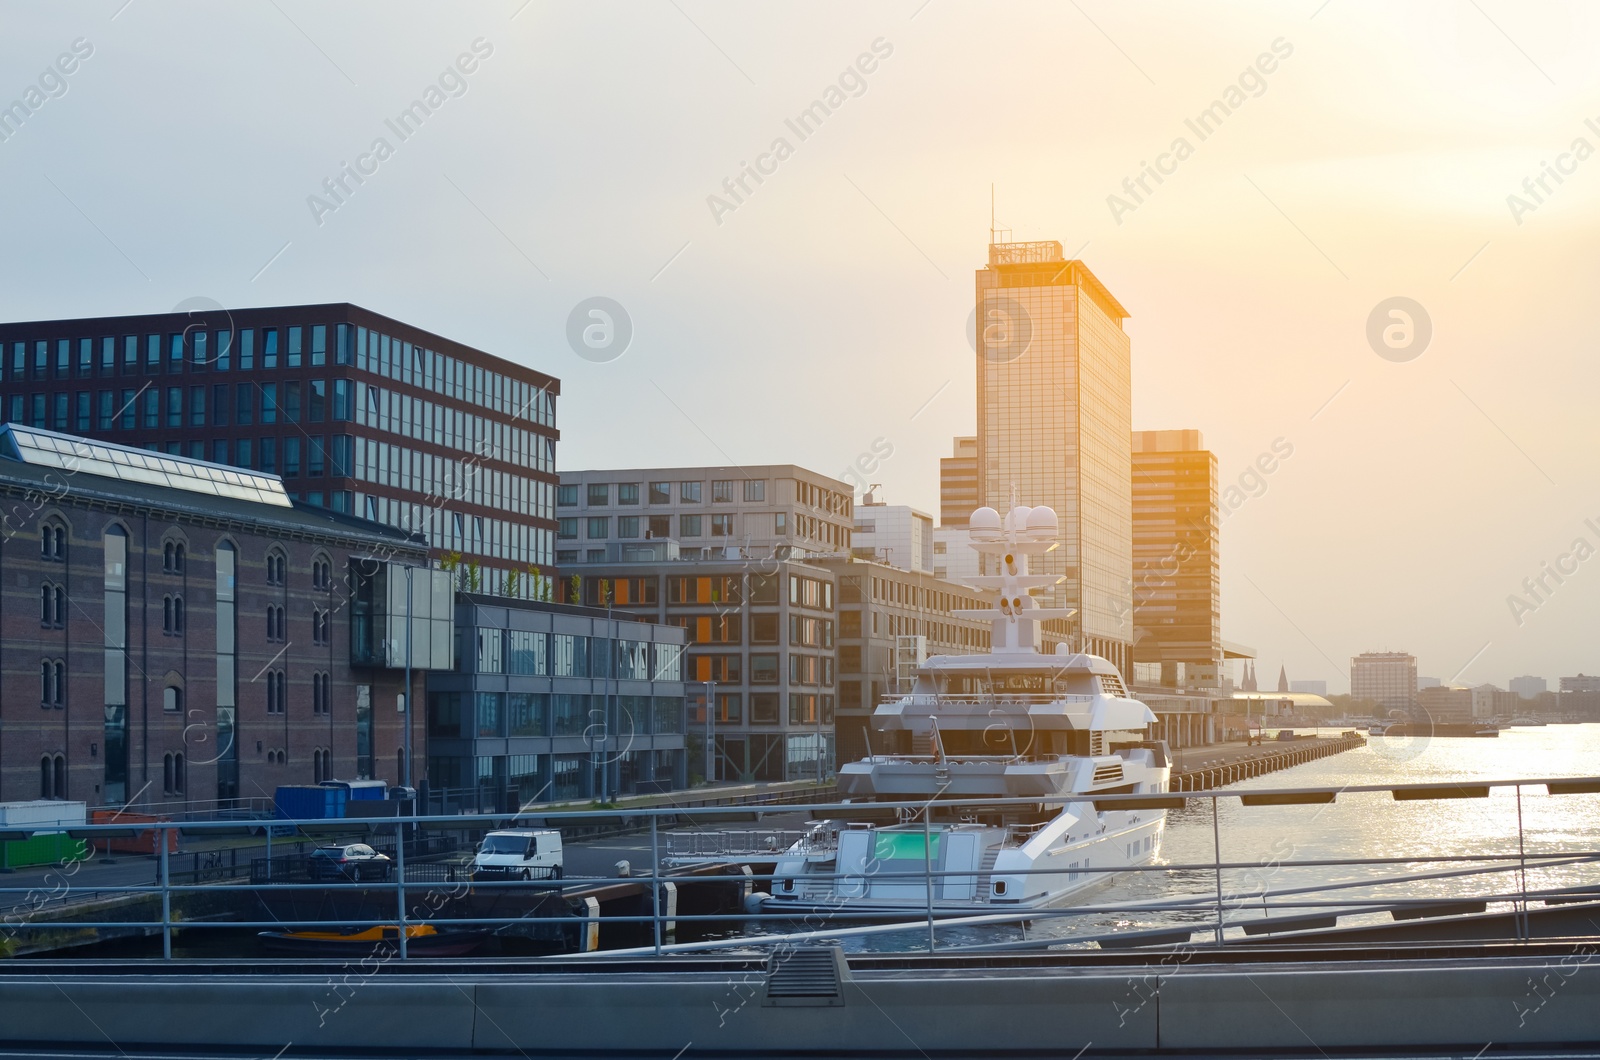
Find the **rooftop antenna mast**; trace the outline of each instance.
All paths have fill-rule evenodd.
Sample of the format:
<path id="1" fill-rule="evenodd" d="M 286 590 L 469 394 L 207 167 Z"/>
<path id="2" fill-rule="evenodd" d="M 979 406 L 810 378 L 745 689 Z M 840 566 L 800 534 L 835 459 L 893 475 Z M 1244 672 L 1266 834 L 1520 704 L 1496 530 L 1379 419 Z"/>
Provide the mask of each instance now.
<path id="1" fill-rule="evenodd" d="M 995 221 L 995 185 L 991 182 L 991 219 L 990 240 L 991 244 L 995 243 L 996 230 Z"/>

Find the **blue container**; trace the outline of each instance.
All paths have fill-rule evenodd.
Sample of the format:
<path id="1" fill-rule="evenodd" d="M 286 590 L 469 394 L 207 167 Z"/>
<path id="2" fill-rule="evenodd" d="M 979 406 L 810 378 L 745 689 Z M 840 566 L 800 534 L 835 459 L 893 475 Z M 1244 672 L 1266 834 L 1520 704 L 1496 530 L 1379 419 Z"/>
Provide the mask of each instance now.
<path id="1" fill-rule="evenodd" d="M 285 786 L 277 787 L 274 798 L 276 819 L 306 820 L 341 819 L 345 816 L 346 790 L 339 788 L 307 785 L 301 786 Z"/>
<path id="2" fill-rule="evenodd" d="M 323 787 L 335 788 L 345 791 L 350 801 L 362 801 L 383 800 L 387 798 L 388 786 L 384 780 L 329 780 L 321 783 Z"/>

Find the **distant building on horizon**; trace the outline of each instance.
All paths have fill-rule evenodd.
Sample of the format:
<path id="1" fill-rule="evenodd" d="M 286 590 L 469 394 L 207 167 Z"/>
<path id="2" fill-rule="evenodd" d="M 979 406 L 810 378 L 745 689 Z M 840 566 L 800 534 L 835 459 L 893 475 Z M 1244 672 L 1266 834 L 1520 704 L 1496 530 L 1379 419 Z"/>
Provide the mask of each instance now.
<path id="1" fill-rule="evenodd" d="M 1418 688 L 1436 687 L 1440 687 L 1442 684 L 1441 680 L 1435 677 L 1423 676 L 1418 677 Z"/>
<path id="2" fill-rule="evenodd" d="M 1403 652 L 1368 652 L 1351 658 L 1351 696 L 1353 700 L 1372 702 L 1386 709 L 1407 709 L 1418 704 L 1418 681 L 1415 655 Z"/>
<path id="3" fill-rule="evenodd" d="M 977 468 L 980 500 L 1003 513 L 1015 504 L 1053 507 L 1060 521 L 1061 547 L 1037 559 L 1036 573 L 1063 577 L 1064 582 L 1037 595 L 1042 606 L 1077 608 L 1078 648 L 1107 658 L 1126 675 L 1130 670 L 1134 626 L 1126 595 L 1133 578 L 1131 468 L 1132 423 L 1130 341 L 1122 325 L 1129 314 L 1082 261 L 1064 259 L 1060 242 L 990 243 L 986 267 L 976 271 Z"/>
<path id="4" fill-rule="evenodd" d="M 1585 675 L 1581 673 L 1575 676 L 1560 678 L 1559 691 L 1563 693 L 1593 693 L 1600 692 L 1600 676 Z"/>
<path id="5" fill-rule="evenodd" d="M 1131 487 L 1133 502 L 1133 582 L 1129 600 L 1133 615 L 1133 659 L 1140 663 L 1159 663 L 1174 671 L 1180 664 L 1193 687 L 1219 688 L 1222 662 L 1217 463 L 1198 430 L 1133 431 L 1131 437 Z"/>
<path id="6" fill-rule="evenodd" d="M 1290 683 L 1290 691 L 1296 693 L 1308 693 L 1327 697 L 1327 682 L 1323 680 L 1295 680 Z"/>
<path id="7" fill-rule="evenodd" d="M 1531 700 L 1537 698 L 1548 690 L 1546 681 L 1543 677 L 1531 676 L 1521 676 L 1510 679 L 1509 689 L 1523 699 Z"/>
<path id="8" fill-rule="evenodd" d="M 972 510 L 980 506 L 977 459 L 977 438 L 973 436 L 960 436 L 953 439 L 953 456 L 940 459 L 940 527 L 967 527 Z"/>

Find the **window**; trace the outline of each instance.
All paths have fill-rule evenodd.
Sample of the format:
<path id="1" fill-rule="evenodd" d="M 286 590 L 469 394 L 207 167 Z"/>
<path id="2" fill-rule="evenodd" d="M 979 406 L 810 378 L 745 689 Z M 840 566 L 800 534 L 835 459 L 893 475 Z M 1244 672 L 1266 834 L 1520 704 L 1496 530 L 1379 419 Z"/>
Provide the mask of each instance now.
<path id="1" fill-rule="evenodd" d="M 640 489 L 638 483 L 624 483 L 618 485 L 617 505 L 639 505 Z"/>
<path id="2" fill-rule="evenodd" d="M 321 672 L 314 672 L 312 676 L 312 703 L 314 715 L 325 716 L 330 714 L 331 687 L 329 674 Z"/>
<path id="3" fill-rule="evenodd" d="M 671 504 L 671 482 L 660 481 L 662 482 L 650 482 L 648 486 L 648 504 Z"/>
<path id="4" fill-rule="evenodd" d="M 312 584 L 314 589 L 321 590 L 327 590 L 332 588 L 332 565 L 327 559 L 318 559 L 312 563 Z"/>
<path id="5" fill-rule="evenodd" d="M 310 380 L 308 388 L 309 402 L 307 415 L 310 423 L 323 423 L 327 415 L 327 381 L 323 379 Z"/>
<path id="6" fill-rule="evenodd" d="M 640 516 L 620 516 L 617 520 L 617 537 L 629 539 L 638 538 L 640 534 Z"/>
<path id="7" fill-rule="evenodd" d="M 702 517 L 698 515 L 679 515 L 679 536 L 685 538 L 702 536 Z"/>
<path id="8" fill-rule="evenodd" d="M 757 644 L 776 644 L 779 640 L 779 615 L 772 613 L 756 613 L 751 616 L 751 642 Z"/>
<path id="9" fill-rule="evenodd" d="M 558 519 L 558 539 L 576 539 L 578 535 L 578 519 L 574 517 L 566 517 Z"/>
<path id="10" fill-rule="evenodd" d="M 302 364 L 302 358 L 303 328 L 298 326 L 288 328 L 286 363 L 287 368 L 299 368 Z"/>
<path id="11" fill-rule="evenodd" d="M 312 366 L 322 366 L 326 364 L 327 341 L 327 325 L 314 325 L 311 330 L 311 356 L 310 360 Z"/>
<path id="12" fill-rule="evenodd" d="M 680 500 L 689 503 L 700 503 L 702 499 L 702 483 L 698 481 L 680 483 Z"/>
<path id="13" fill-rule="evenodd" d="M 286 640 L 286 615 L 284 607 L 277 605 L 269 605 L 266 609 L 266 639 L 270 642 L 282 642 Z"/>
<path id="14" fill-rule="evenodd" d="M 185 569 L 186 557 L 186 550 L 183 543 L 171 541 L 164 543 L 163 552 L 163 571 L 167 573 L 183 573 Z"/>
<path id="15" fill-rule="evenodd" d="M 45 756 L 41 758 L 41 774 L 40 797 L 46 799 L 65 799 L 67 795 L 65 757 L 59 754 Z"/>
<path id="16" fill-rule="evenodd" d="M 609 484 L 601 483 L 591 483 L 587 485 L 587 505 L 592 506 L 604 506 L 609 504 Z"/>
<path id="17" fill-rule="evenodd" d="M 664 515 L 650 515 L 648 519 L 646 537 L 653 539 L 666 538 L 671 536 L 670 523 L 670 516 Z"/>
<path id="18" fill-rule="evenodd" d="M 45 709 L 60 709 L 64 707 L 66 684 L 66 668 L 63 660 L 46 659 L 41 661 L 40 706 Z"/>
<path id="19" fill-rule="evenodd" d="M 586 536 L 590 539 L 603 539 L 609 537 L 609 517 L 589 517 L 587 521 Z"/>
<path id="20" fill-rule="evenodd" d="M 163 629 L 164 634 L 170 636 L 181 636 L 184 631 L 185 620 L 184 607 L 184 601 L 182 595 L 170 594 L 163 597 L 163 616 L 164 620 Z"/>
<path id="21" fill-rule="evenodd" d="M 163 712 L 180 715 L 183 711 L 184 689 L 175 685 L 169 685 L 163 689 Z"/>
<path id="22" fill-rule="evenodd" d="M 331 612 L 325 609 L 312 608 L 312 644 L 321 646 L 331 643 Z"/>
<path id="23" fill-rule="evenodd" d="M 564 507 L 576 506 L 578 502 L 578 486 L 574 484 L 564 484 L 557 487 L 557 505 Z"/>
<path id="24" fill-rule="evenodd" d="M 40 594 L 41 610 L 41 626 L 49 628 L 64 628 L 66 619 L 66 602 L 64 586 L 47 582 L 41 586 Z"/>
<path id="25" fill-rule="evenodd" d="M 731 503 L 734 498 L 734 482 L 730 480 L 713 480 L 712 485 L 712 503 Z"/>
<path id="26" fill-rule="evenodd" d="M 765 480 L 745 480 L 743 490 L 743 497 L 746 502 L 764 502 L 766 498 Z"/>
<path id="27" fill-rule="evenodd" d="M 776 725 L 780 723 L 780 714 L 779 697 L 778 693 L 758 692 L 751 695 L 751 701 L 750 720 L 752 725 Z"/>
<path id="28" fill-rule="evenodd" d="M 64 525 L 53 520 L 42 523 L 40 531 L 40 549 L 41 559 L 56 562 L 65 562 L 66 530 Z"/>
<path id="29" fill-rule="evenodd" d="M 180 752 L 169 752 L 164 755 L 163 766 L 163 773 L 164 795 L 184 795 L 186 787 L 186 769 L 185 756 Z"/>
<path id="30" fill-rule="evenodd" d="M 788 535 L 788 526 L 787 513 L 783 512 L 778 512 L 774 514 L 774 530 L 775 536 L 783 537 Z"/>
<path id="31" fill-rule="evenodd" d="M 722 537 L 733 536 L 733 515 L 729 513 L 716 513 L 711 515 L 711 537 Z"/>
<path id="32" fill-rule="evenodd" d="M 274 550 L 268 554 L 266 562 L 266 576 L 267 584 L 280 586 L 286 584 L 286 558 L 283 553 Z"/>
<path id="33" fill-rule="evenodd" d="M 778 684 L 779 677 L 778 655 L 773 653 L 752 653 L 749 658 L 751 671 L 750 680 L 752 684 Z"/>
<path id="34" fill-rule="evenodd" d="M 284 671 L 273 669 L 266 672 L 265 679 L 266 710 L 268 714 L 285 714 L 287 699 L 286 687 L 287 683 Z"/>

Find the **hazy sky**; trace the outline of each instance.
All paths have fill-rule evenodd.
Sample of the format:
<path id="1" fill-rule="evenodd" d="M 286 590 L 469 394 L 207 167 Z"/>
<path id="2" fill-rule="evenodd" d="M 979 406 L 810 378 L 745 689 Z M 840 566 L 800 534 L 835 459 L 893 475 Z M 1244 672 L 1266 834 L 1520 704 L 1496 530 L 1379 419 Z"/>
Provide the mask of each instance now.
<path id="1" fill-rule="evenodd" d="M 1230 483 L 1281 438 L 1294 450 L 1223 523 L 1224 636 L 1257 647 L 1263 684 L 1279 669 L 1344 690 L 1353 652 L 1414 650 L 1423 673 L 1467 683 L 1600 670 L 1600 490 L 1596 490 L 1596 230 L 1600 169 L 1600 8 L 1524 2 L 1185 4 L 899 2 L 771 5 L 642 0 L 624 4 L 170 3 L 0 5 L 0 99 L 38 103 L 0 145 L 0 314 L 9 319 L 166 311 L 190 296 L 237 306 L 349 300 L 561 377 L 561 467 L 790 461 L 834 475 L 883 438 L 894 450 L 875 476 L 890 499 L 937 512 L 937 459 L 974 426 L 974 371 L 964 333 L 988 236 L 991 182 L 1011 239 L 1056 239 L 1083 258 L 1132 314 L 1136 428 L 1200 428 Z M 614 298 L 633 322 L 630 348 L 613 361 L 584 360 L 567 343 L 568 314 L 590 296 Z M 1428 347 L 1377 354 L 1366 336 L 1373 308 L 1394 296 L 1415 300 L 1432 323 Z M 438 104 L 403 139 L 390 124 L 416 100 Z M 817 98 L 834 104 L 803 139 L 789 124 Z M 722 187 L 747 164 L 769 170 L 734 199 Z M 1148 165 L 1168 170 L 1135 199 L 1122 188 Z M 334 198 L 321 186 L 348 166 L 369 171 Z M 1189 124 L 1220 99 L 1226 103 L 1203 140 Z M 1527 596 L 1544 563 L 1569 571 Z"/>

